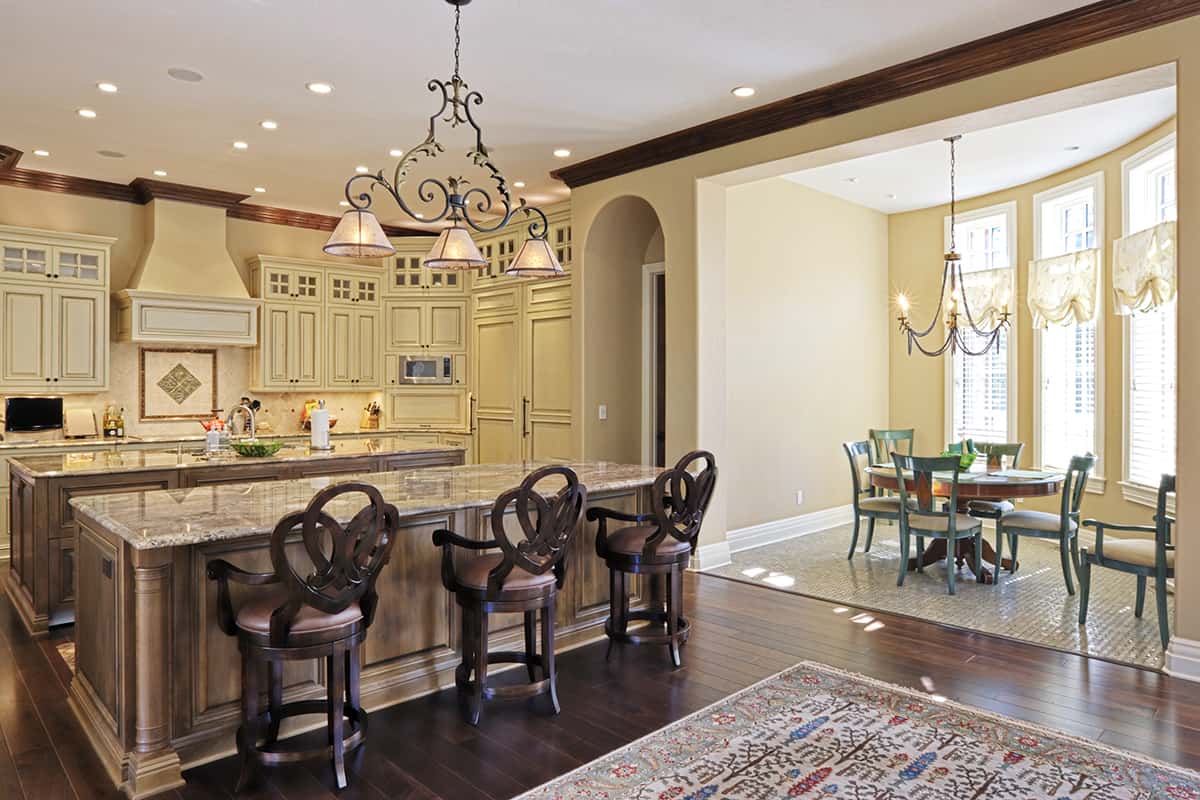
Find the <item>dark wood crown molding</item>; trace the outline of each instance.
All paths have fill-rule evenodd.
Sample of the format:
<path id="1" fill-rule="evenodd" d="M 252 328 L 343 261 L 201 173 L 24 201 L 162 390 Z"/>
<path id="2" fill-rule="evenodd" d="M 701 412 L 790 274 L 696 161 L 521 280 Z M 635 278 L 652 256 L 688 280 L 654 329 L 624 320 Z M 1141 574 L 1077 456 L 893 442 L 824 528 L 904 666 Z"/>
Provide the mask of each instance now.
<path id="1" fill-rule="evenodd" d="M 249 195 L 191 186 L 170 182 L 136 177 L 129 185 L 136 197 L 139 204 L 145 204 L 155 199 L 173 200 L 228 209 L 247 199 Z"/>
<path id="2" fill-rule="evenodd" d="M 550 175 L 573 188 L 696 154 L 971 79 L 1200 14 L 1200 0 L 1105 0 L 941 51 L 656 138 L 555 170 Z"/>
<path id="3" fill-rule="evenodd" d="M 42 191 L 134 203 L 138 203 L 137 195 L 130 185 L 68 175 L 21 168 L 15 168 L 0 172 L 0 184 L 3 184 Z"/>
<path id="4" fill-rule="evenodd" d="M 0 172 L 15 168 L 23 155 L 21 151 L 8 146 L 0 145 Z"/>
<path id="5" fill-rule="evenodd" d="M 318 213 L 298 211 L 268 206 L 241 203 L 228 208 L 227 215 L 237 219 L 325 231 L 332 231 L 340 220 L 340 216 L 326 215 Z M 391 225 L 382 225 L 387 236 L 435 236 L 436 232 L 414 229 Z"/>

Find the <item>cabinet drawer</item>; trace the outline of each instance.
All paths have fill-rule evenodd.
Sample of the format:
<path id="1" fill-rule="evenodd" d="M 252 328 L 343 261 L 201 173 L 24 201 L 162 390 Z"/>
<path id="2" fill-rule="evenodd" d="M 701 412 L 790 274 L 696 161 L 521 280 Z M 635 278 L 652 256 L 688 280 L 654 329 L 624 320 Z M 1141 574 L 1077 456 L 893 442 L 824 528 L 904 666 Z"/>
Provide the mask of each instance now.
<path id="1" fill-rule="evenodd" d="M 390 390 L 387 395 L 387 424 L 389 428 L 398 429 L 412 428 L 449 429 L 461 429 L 466 427 L 467 405 L 467 393 L 458 389 L 431 389 L 414 388 Z"/>
<path id="2" fill-rule="evenodd" d="M 521 307 L 521 297 L 522 285 L 513 285 L 507 287 L 479 292 L 472 296 L 472 313 L 474 317 L 518 312 Z"/>

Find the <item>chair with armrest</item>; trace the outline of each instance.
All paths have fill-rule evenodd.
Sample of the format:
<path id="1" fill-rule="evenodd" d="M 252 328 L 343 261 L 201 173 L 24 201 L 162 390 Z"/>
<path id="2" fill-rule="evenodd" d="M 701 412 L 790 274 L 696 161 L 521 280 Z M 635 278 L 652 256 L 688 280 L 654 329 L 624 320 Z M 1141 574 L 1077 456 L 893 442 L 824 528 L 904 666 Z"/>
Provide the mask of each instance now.
<path id="1" fill-rule="evenodd" d="M 955 595 L 956 573 L 956 543 L 962 539 L 972 539 L 974 546 L 974 571 L 976 576 L 982 575 L 982 523 L 970 516 L 957 512 L 960 460 L 957 456 L 935 457 L 916 457 L 893 453 L 892 457 L 897 471 L 900 500 L 900 561 L 897 585 L 902 586 L 908 569 L 910 538 L 915 536 L 919 565 L 925 537 L 945 539 L 947 543 L 946 569 L 949 594 Z M 936 510 L 933 489 L 935 472 L 951 473 L 952 477 L 951 491 L 944 511 Z M 907 486 L 910 472 L 913 486 Z"/>
<path id="2" fill-rule="evenodd" d="M 875 488 L 870 485 L 866 472 L 871 460 L 871 446 L 868 440 L 842 443 L 849 462 L 852 480 L 854 523 L 852 538 L 847 558 L 852 560 L 859 537 L 861 519 L 865 517 L 868 523 L 864 554 L 870 551 L 877 519 L 899 521 L 900 501 L 899 497 L 880 496 Z"/>
<path id="3" fill-rule="evenodd" d="M 1167 602 L 1167 579 L 1175 577 L 1175 555 L 1171 529 L 1175 521 L 1167 512 L 1167 496 L 1175 491 L 1176 479 L 1174 475 L 1164 474 L 1159 484 L 1153 525 L 1134 525 L 1109 523 L 1087 518 L 1082 524 L 1097 531 L 1093 548 L 1083 547 L 1080 556 L 1080 576 L 1081 590 L 1079 624 L 1085 626 L 1088 607 L 1091 576 L 1091 567 L 1094 565 L 1132 574 L 1137 577 L 1137 592 L 1134 616 L 1140 619 L 1143 613 L 1147 577 L 1155 577 L 1155 596 L 1160 638 L 1163 649 L 1167 647 L 1170 635 Z M 1153 534 L 1153 539 L 1139 538 L 1105 539 L 1106 531 Z"/>

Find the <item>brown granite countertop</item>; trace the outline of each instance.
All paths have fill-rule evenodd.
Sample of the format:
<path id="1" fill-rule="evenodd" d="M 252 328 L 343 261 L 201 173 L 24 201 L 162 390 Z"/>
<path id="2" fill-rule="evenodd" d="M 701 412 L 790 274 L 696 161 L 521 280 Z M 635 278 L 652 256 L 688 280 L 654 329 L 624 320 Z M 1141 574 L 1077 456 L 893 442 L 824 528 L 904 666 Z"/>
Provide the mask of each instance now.
<path id="1" fill-rule="evenodd" d="M 202 432 L 195 434 L 156 434 L 134 435 L 119 438 L 91 437 L 68 439 L 0 439 L 0 458 L 11 452 L 17 453 L 28 450 L 83 449 L 111 450 L 123 447 L 151 445 L 155 444 L 204 443 L 206 434 Z M 331 430 L 331 438 L 335 440 L 348 438 L 377 437 L 382 434 L 377 430 Z M 308 433 L 271 434 L 261 431 L 260 439 L 305 440 L 311 438 Z M 435 432 L 457 433 L 457 431 L 439 430 Z M 422 430 L 413 432 L 427 433 L 432 431 Z"/>
<path id="2" fill-rule="evenodd" d="M 521 464 L 415 468 L 375 474 L 227 485 L 111 495 L 76 497 L 70 501 L 78 518 L 105 529 L 139 549 L 154 549 L 236 539 L 269 533 L 284 514 L 302 510 L 318 490 L 338 481 L 355 480 L 375 485 L 387 501 L 397 506 L 402 515 L 412 516 L 442 511 L 489 506 L 500 493 L 514 486 L 543 463 L 529 462 Z M 650 485 L 662 468 L 601 462 L 570 463 L 591 495 Z M 325 508 L 339 520 L 346 521 L 364 505 L 363 495 L 349 495 Z"/>
<path id="3" fill-rule="evenodd" d="M 396 455 L 427 452 L 446 452 L 464 449 L 460 447 L 408 441 L 394 435 L 342 439 L 334 441 L 334 449 L 327 451 L 313 450 L 304 442 L 288 442 L 276 455 L 261 458 L 241 457 L 231 453 L 219 458 L 207 458 L 198 446 L 157 450 L 126 450 L 107 448 L 77 452 L 59 453 L 23 457 L 18 455 L 9 457 L 10 470 L 36 479 L 69 475 L 96 475 L 167 469 L 184 469 L 222 465 L 248 465 L 274 463 L 314 462 L 375 455 Z M 262 436 L 262 442 L 271 440 Z"/>

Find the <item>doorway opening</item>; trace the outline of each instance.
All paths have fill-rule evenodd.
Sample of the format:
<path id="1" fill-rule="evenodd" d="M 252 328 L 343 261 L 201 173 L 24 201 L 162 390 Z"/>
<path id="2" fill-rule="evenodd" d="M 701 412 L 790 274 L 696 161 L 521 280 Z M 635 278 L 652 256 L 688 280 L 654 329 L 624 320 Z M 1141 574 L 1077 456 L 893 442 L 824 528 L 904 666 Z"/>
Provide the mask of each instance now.
<path id="1" fill-rule="evenodd" d="M 657 262 L 643 265 L 643 381 L 642 421 L 643 441 L 642 462 L 661 467 L 666 465 L 666 287 L 665 263 Z"/>

